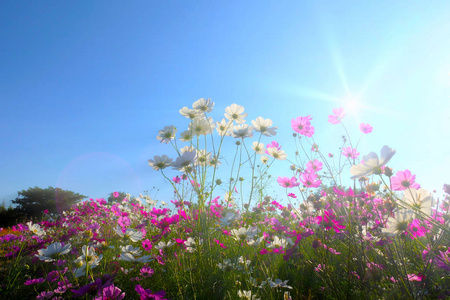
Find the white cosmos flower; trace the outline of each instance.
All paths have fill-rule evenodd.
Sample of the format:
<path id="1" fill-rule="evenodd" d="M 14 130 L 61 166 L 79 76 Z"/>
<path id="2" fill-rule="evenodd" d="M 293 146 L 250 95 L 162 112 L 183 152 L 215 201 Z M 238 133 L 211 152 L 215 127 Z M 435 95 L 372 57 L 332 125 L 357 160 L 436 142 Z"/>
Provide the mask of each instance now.
<path id="1" fill-rule="evenodd" d="M 261 159 L 260 159 L 263 164 L 267 164 L 267 163 L 269 159 L 269 157 L 265 155 L 261 156 Z"/>
<path id="2" fill-rule="evenodd" d="M 212 99 L 208 98 L 209 99 L 200 98 L 200 99 L 194 102 L 193 104 L 193 108 L 198 111 L 202 113 L 208 113 L 212 111 L 215 103 L 210 100 Z"/>
<path id="3" fill-rule="evenodd" d="M 152 260 L 150 255 L 143 256 L 139 257 L 137 257 L 141 255 L 142 251 L 138 248 L 131 245 L 128 245 L 124 247 L 121 247 L 121 253 L 119 259 L 124 261 L 135 262 L 146 263 Z"/>
<path id="4" fill-rule="evenodd" d="M 171 126 L 165 126 L 164 129 L 160 130 L 158 135 L 157 138 L 162 143 L 169 143 L 170 141 L 171 140 L 175 138 L 175 134 L 177 130 L 175 126 L 173 125 L 169 125 Z"/>
<path id="5" fill-rule="evenodd" d="M 184 153 L 176 159 L 176 161 L 172 163 L 172 167 L 177 170 L 188 173 L 190 165 L 195 161 L 196 156 L 196 152 L 195 150 L 191 152 L 189 151 Z"/>
<path id="6" fill-rule="evenodd" d="M 250 289 L 249 291 L 245 290 L 238 290 L 238 294 L 237 292 L 239 298 L 250 300 L 257 300 L 261 299 L 259 297 L 258 299 L 256 295 L 252 295 L 252 291 Z"/>
<path id="7" fill-rule="evenodd" d="M 399 210 L 394 213 L 395 217 L 389 217 L 386 224 L 388 228 L 382 228 L 382 232 L 388 235 L 389 236 L 393 236 L 405 231 L 412 220 L 414 214 L 412 210 Z"/>
<path id="8" fill-rule="evenodd" d="M 183 107 L 183 108 L 179 110 L 179 113 L 187 118 L 192 119 L 194 119 L 200 116 L 201 116 L 201 114 L 198 110 L 194 109 L 190 109 L 187 107 Z"/>
<path id="9" fill-rule="evenodd" d="M 248 226 L 248 228 L 242 227 L 238 229 L 232 229 L 230 233 L 230 234 L 234 239 L 238 241 L 243 240 L 248 240 L 253 239 L 255 235 L 259 232 L 259 228 L 255 227 Z"/>
<path id="10" fill-rule="evenodd" d="M 193 139 L 193 135 L 191 130 L 187 130 L 183 132 L 180 135 L 180 140 L 185 142 L 190 141 Z"/>
<path id="11" fill-rule="evenodd" d="M 268 154 L 274 158 L 280 160 L 285 160 L 287 158 L 287 154 L 282 150 L 281 149 L 277 149 L 277 147 L 269 147 L 267 150 Z"/>
<path id="12" fill-rule="evenodd" d="M 254 127 L 246 124 L 240 124 L 242 125 L 237 125 L 233 127 L 232 136 L 235 138 L 245 138 L 249 137 L 249 138 L 253 137 L 253 131 Z"/>
<path id="13" fill-rule="evenodd" d="M 367 155 L 363 157 L 362 161 L 360 164 L 352 166 L 350 172 L 353 176 L 352 175 L 351 179 L 355 179 L 375 173 L 381 174 L 380 168 L 389 162 L 392 157 L 396 152 L 396 151 L 392 149 L 385 145 L 381 150 L 381 156 L 379 159 L 377 153 L 371 152 Z"/>
<path id="14" fill-rule="evenodd" d="M 176 243 L 173 241 L 169 241 L 167 242 L 161 241 L 156 245 L 153 247 L 159 250 L 167 248 L 172 246 Z"/>
<path id="15" fill-rule="evenodd" d="M 196 165 L 205 166 L 209 165 L 209 164 L 211 160 L 211 152 L 206 152 L 206 149 L 202 149 L 202 150 L 197 151 L 197 154 L 195 162 Z"/>
<path id="16" fill-rule="evenodd" d="M 27 222 L 27 225 L 30 231 L 34 233 L 35 235 L 40 236 L 45 235 L 45 231 L 41 228 L 39 224 L 33 224 L 31 220 L 30 222 Z"/>
<path id="17" fill-rule="evenodd" d="M 173 160 L 166 155 L 159 156 L 155 155 L 153 160 L 151 159 L 148 160 L 148 164 L 155 170 L 161 170 L 166 168 L 170 166 Z"/>
<path id="18" fill-rule="evenodd" d="M 43 261 L 48 262 L 56 261 L 55 257 L 69 253 L 71 248 L 71 244 L 70 243 L 64 244 L 59 242 L 55 242 L 50 245 L 45 249 L 40 249 L 36 255 L 39 259 Z"/>
<path id="19" fill-rule="evenodd" d="M 243 108 L 245 107 L 236 104 L 232 104 L 225 109 L 225 118 L 226 118 L 231 121 L 235 121 L 238 124 L 242 124 L 245 122 L 244 118 L 247 117 L 248 114 L 247 113 L 243 113 L 245 109 Z"/>
<path id="20" fill-rule="evenodd" d="M 268 281 L 270 287 L 273 288 L 285 288 L 292 289 L 292 287 L 288 285 L 287 284 L 287 283 L 289 280 L 282 281 L 281 279 L 276 279 L 275 281 L 269 280 Z"/>
<path id="21" fill-rule="evenodd" d="M 265 149 L 266 150 L 263 143 L 259 143 L 258 141 L 254 141 L 253 144 L 252 148 L 257 154 L 261 154 L 265 153 Z"/>
<path id="22" fill-rule="evenodd" d="M 212 118 L 208 116 L 208 119 L 203 119 L 199 118 L 193 119 L 189 126 L 188 130 L 190 130 L 193 136 L 197 135 L 197 136 L 210 134 L 213 130 L 215 127 L 215 125 Z"/>
<path id="23" fill-rule="evenodd" d="M 284 250 L 286 248 L 288 244 L 292 246 L 295 243 L 293 243 L 291 238 L 286 239 L 282 238 L 277 237 L 279 236 L 274 236 L 274 240 L 272 242 L 268 247 L 269 248 L 276 248 L 283 247 Z"/>
<path id="24" fill-rule="evenodd" d="M 203 241 L 202 239 L 198 239 L 198 241 L 197 241 L 191 237 L 187 237 L 189 238 L 184 242 L 185 247 L 186 245 L 186 250 L 191 253 L 192 253 L 196 250 L 198 245 L 202 245 Z"/>
<path id="25" fill-rule="evenodd" d="M 429 216 L 430 216 L 432 212 L 432 208 L 430 208 L 434 205 L 432 195 L 426 190 L 422 188 L 418 190 L 417 190 L 413 188 L 410 188 L 404 191 L 404 195 L 402 199 L 406 204 L 421 211 L 423 213 Z"/>
<path id="26" fill-rule="evenodd" d="M 143 237 L 143 233 L 139 231 L 137 231 L 131 228 L 127 228 L 124 234 L 119 224 L 114 228 L 114 230 L 120 237 L 125 238 L 123 237 L 128 237 L 131 241 L 136 242 L 142 240 Z"/>
<path id="27" fill-rule="evenodd" d="M 85 271 L 86 267 L 94 268 L 99 265 L 100 262 L 103 256 L 104 255 L 99 255 L 99 256 L 95 253 L 95 249 L 92 247 L 84 245 L 82 248 L 82 255 L 80 256 L 74 261 L 77 267 L 74 271 L 75 277 L 78 277 L 86 273 Z"/>
<path id="28" fill-rule="evenodd" d="M 220 136 L 231 136 L 231 132 L 230 127 L 232 123 L 232 121 L 227 121 L 224 119 L 223 118 L 221 122 L 216 122 L 216 129 Z"/>
<path id="29" fill-rule="evenodd" d="M 259 117 L 255 119 L 257 120 L 252 120 L 252 123 L 256 131 L 261 133 L 266 136 L 272 136 L 276 135 L 276 130 L 279 128 L 277 127 L 271 127 L 273 124 L 272 120 L 268 119 L 264 119 L 261 117 Z"/>

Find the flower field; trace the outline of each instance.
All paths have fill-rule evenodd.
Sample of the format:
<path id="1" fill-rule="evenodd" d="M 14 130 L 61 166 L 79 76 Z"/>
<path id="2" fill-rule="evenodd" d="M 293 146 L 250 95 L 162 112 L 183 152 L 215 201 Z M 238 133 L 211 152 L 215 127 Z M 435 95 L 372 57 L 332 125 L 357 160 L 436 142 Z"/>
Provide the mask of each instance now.
<path id="1" fill-rule="evenodd" d="M 92 199 L 78 203 L 57 217 L 48 215 L 44 220 L 21 224 L 0 230 L 0 294 L 2 299 L 305 299 L 450 299 L 450 186 L 444 185 L 445 196 L 439 199 L 421 187 L 409 170 L 393 170 L 387 166 L 396 151 L 384 145 L 379 153 L 372 152 L 362 157 L 350 136 L 346 135 L 338 157 L 322 153 L 314 138 L 315 130 L 311 116 L 297 117 L 291 121 L 297 151 L 292 155 L 283 151 L 281 141 L 262 142 L 264 138 L 272 138 L 278 132 L 270 119 L 259 117 L 246 125 L 244 107 L 234 104 L 227 107 L 222 121 L 214 121 L 210 115 L 215 105 L 211 100 L 201 98 L 191 108 L 183 107 L 179 113 L 188 120 L 187 130 L 180 133 L 174 125 L 166 126 L 159 133 L 156 139 L 173 147 L 173 159 L 167 155 L 156 155 L 147 163 L 164 177 L 174 190 L 173 198 L 159 204 L 147 195 L 120 199 L 110 205 L 103 199 Z M 270 167 L 281 161 L 289 161 L 291 174 L 276 177 L 276 183 L 287 191 L 284 199 L 276 199 L 267 192 L 271 182 Z M 344 126 L 345 110 L 337 107 L 328 118 L 329 126 Z M 236 149 L 225 166 L 222 150 L 228 142 Z M 359 127 L 362 137 L 372 132 L 372 125 L 362 123 Z M 176 177 L 168 176 L 168 170 L 177 172 Z"/>

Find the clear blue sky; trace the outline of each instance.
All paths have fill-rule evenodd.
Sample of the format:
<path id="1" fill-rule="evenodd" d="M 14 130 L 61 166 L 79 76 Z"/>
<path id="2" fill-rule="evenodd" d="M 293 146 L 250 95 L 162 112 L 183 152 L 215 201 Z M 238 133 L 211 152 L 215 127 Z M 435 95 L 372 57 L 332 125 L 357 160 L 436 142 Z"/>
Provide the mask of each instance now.
<path id="1" fill-rule="evenodd" d="M 168 202 L 171 192 L 158 173 L 147 166 L 147 160 L 161 154 L 175 155 L 170 146 L 158 142 L 155 137 L 164 126 L 175 124 L 183 131 L 188 122 L 177 111 L 202 97 L 211 98 L 216 104 L 212 117 L 221 120 L 226 106 L 235 103 L 243 105 L 249 114 L 247 123 L 259 116 L 272 119 L 281 132 L 276 138 L 289 154 L 292 130 L 290 124 L 291 118 L 312 114 L 318 144 L 337 148 L 342 129 L 327 123 L 327 117 L 335 107 L 348 106 L 349 98 L 357 102 L 359 108 L 345 118 L 346 125 L 357 133 L 357 125 L 361 122 L 373 124 L 374 131 L 365 137 L 358 148 L 363 156 L 371 151 L 378 152 L 385 143 L 398 151 L 389 164 L 397 170 L 410 169 L 424 189 L 441 191 L 442 183 L 450 183 L 450 21 L 450 1 L 289 1 L 10 1 L 0 1 L 0 201 L 8 201 L 17 197 L 17 191 L 31 187 L 62 187 L 97 199 L 117 190 L 136 195 L 155 186 L 161 190 L 157 198 Z M 285 166 L 276 176 L 286 176 L 289 169 Z"/>

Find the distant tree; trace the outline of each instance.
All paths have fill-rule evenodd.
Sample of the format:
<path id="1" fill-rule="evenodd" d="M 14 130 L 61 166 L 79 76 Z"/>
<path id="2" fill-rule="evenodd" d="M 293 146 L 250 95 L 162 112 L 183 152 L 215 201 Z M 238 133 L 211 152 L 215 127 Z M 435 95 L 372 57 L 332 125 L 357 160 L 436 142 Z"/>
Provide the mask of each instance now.
<path id="1" fill-rule="evenodd" d="M 23 223 L 26 219 L 25 215 L 19 211 L 17 209 L 10 206 L 8 207 L 7 208 L 4 202 L 0 207 L 0 226 L 1 228 L 10 227 L 19 223 Z"/>
<path id="2" fill-rule="evenodd" d="M 18 191 L 18 197 L 11 202 L 17 205 L 16 210 L 25 215 L 27 219 L 34 218 L 41 218 L 43 215 L 45 210 L 47 210 L 49 214 L 54 215 L 60 214 L 64 211 L 69 210 L 72 205 L 86 197 L 86 196 L 59 188 L 47 187 L 49 188 L 43 189 L 38 187 L 30 188 L 27 190 Z"/>
<path id="3" fill-rule="evenodd" d="M 108 199 L 107 198 L 108 204 L 110 204 L 111 205 L 115 203 L 120 202 L 127 197 L 127 194 L 124 192 L 112 192 L 111 194 L 110 192 Z"/>

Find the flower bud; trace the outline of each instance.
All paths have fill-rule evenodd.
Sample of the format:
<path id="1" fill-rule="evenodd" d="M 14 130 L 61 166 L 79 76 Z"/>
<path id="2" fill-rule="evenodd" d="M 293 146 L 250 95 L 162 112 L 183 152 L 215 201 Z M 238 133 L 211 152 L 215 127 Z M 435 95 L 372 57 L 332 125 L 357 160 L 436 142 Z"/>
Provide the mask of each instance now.
<path id="1" fill-rule="evenodd" d="M 385 167 L 384 170 L 384 174 L 389 177 L 391 177 L 393 174 L 393 169 L 388 167 Z"/>

